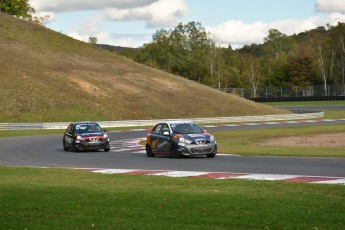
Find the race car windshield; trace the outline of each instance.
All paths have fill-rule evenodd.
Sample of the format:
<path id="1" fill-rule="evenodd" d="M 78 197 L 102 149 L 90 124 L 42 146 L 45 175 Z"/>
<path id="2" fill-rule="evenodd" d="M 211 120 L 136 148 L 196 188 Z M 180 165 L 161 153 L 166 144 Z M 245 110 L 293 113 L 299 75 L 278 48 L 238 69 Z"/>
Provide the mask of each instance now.
<path id="1" fill-rule="evenodd" d="M 99 125 L 91 123 L 89 124 L 84 124 L 76 125 L 76 131 L 79 133 L 95 133 L 102 132 L 102 130 Z"/>
<path id="2" fill-rule="evenodd" d="M 179 134 L 188 134 L 203 133 L 203 130 L 197 125 L 193 123 L 183 123 L 179 124 L 172 124 L 171 127 L 174 133 Z"/>

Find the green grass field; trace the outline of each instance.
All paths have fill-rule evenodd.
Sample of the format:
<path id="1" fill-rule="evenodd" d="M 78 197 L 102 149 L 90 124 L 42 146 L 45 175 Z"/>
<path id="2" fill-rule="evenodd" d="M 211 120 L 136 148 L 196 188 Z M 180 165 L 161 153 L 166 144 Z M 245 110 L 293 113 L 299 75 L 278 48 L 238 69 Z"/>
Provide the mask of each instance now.
<path id="1" fill-rule="evenodd" d="M 345 152 L 343 147 L 287 147 L 259 146 L 259 144 L 269 139 L 275 138 L 296 136 L 301 137 L 302 140 L 307 138 L 309 136 L 321 134 L 338 133 L 345 133 L 345 124 L 339 124 L 337 125 L 320 125 L 314 126 L 294 127 L 274 128 L 264 129 L 242 130 L 219 132 L 213 133 L 217 141 L 219 148 L 219 152 L 224 153 L 246 155 L 280 156 L 292 156 L 315 157 L 345 157 Z"/>
<path id="2" fill-rule="evenodd" d="M 235 179 L 219 180 L 203 178 L 170 178 L 154 176 L 134 175 L 111 175 L 97 174 L 80 170 L 58 169 L 12 168 L 0 167 L 0 217 L 1 229 L 178 229 L 328 229 L 345 229 L 345 190 L 343 185 L 325 185 L 298 183 L 254 181 L 250 181 Z"/>

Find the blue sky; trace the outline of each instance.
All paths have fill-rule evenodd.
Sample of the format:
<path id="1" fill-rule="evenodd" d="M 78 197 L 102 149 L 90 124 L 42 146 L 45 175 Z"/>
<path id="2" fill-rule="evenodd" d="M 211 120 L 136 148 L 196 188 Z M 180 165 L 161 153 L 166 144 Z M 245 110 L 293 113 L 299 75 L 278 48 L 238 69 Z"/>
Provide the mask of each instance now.
<path id="1" fill-rule="evenodd" d="M 168 29 L 173 28 L 180 22 L 185 23 L 192 21 L 199 22 L 212 34 L 213 38 L 219 46 L 231 45 L 235 48 L 239 48 L 245 44 L 262 43 L 263 39 L 268 33 L 269 29 L 274 28 L 288 35 L 305 31 L 320 26 L 324 26 L 328 23 L 335 25 L 338 21 L 345 22 L 345 0 L 97 0 L 71 0 L 67 1 L 57 0 L 30 0 L 30 4 L 36 9 L 38 15 L 50 15 L 49 19 L 44 22 L 45 26 L 83 41 L 88 41 L 89 36 L 96 36 L 99 43 L 131 47 L 138 47 L 145 43 L 150 42 L 153 34 L 160 28 Z"/>

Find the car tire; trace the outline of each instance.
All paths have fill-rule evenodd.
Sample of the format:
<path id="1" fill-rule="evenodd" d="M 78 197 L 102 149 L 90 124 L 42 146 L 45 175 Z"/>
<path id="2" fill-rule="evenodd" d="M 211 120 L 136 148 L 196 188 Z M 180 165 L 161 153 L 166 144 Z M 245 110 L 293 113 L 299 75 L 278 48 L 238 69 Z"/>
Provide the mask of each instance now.
<path id="1" fill-rule="evenodd" d="M 109 152 L 110 151 L 110 147 L 106 147 L 108 148 L 104 148 L 105 153 L 106 152 Z"/>
<path id="2" fill-rule="evenodd" d="M 77 147 L 74 143 L 73 146 L 73 151 L 75 152 L 79 152 L 80 151 L 78 147 L 78 145 Z"/>
<path id="3" fill-rule="evenodd" d="M 178 151 L 174 145 L 171 145 L 170 151 L 170 155 L 174 158 L 179 158 L 180 156 L 179 152 Z"/>
<path id="4" fill-rule="evenodd" d="M 155 157 L 155 156 L 152 152 L 151 146 L 148 144 L 146 146 L 146 152 L 148 157 Z"/>
<path id="5" fill-rule="evenodd" d="M 63 141 L 63 149 L 64 151 L 68 151 L 69 149 L 66 145 L 64 138 Z"/>
<path id="6" fill-rule="evenodd" d="M 206 154 L 207 158 L 214 158 L 216 154 Z"/>

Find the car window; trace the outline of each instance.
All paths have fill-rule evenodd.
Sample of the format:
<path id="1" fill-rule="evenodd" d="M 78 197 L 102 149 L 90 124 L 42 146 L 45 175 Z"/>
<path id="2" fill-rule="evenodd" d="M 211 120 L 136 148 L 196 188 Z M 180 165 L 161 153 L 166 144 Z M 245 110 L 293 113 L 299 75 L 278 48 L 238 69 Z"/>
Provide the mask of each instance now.
<path id="1" fill-rule="evenodd" d="M 160 124 L 158 125 L 153 129 L 152 133 L 155 134 L 160 134 L 160 132 L 162 125 Z"/>
<path id="2" fill-rule="evenodd" d="M 165 132 L 169 132 L 170 134 L 170 130 L 167 124 L 164 124 L 162 130 L 161 134 L 163 134 Z"/>
<path id="3" fill-rule="evenodd" d="M 73 133 L 73 124 L 70 124 L 67 129 L 68 134 L 69 133 Z"/>
<path id="4" fill-rule="evenodd" d="M 76 132 L 79 133 L 95 133 L 102 132 L 102 130 L 100 126 L 98 124 L 94 123 L 84 123 L 82 124 L 77 124 L 76 127 Z"/>
<path id="5" fill-rule="evenodd" d="M 177 124 L 172 124 L 171 127 L 174 133 L 179 134 L 188 134 L 203 133 L 203 130 L 199 126 L 194 123 L 175 123 Z"/>

